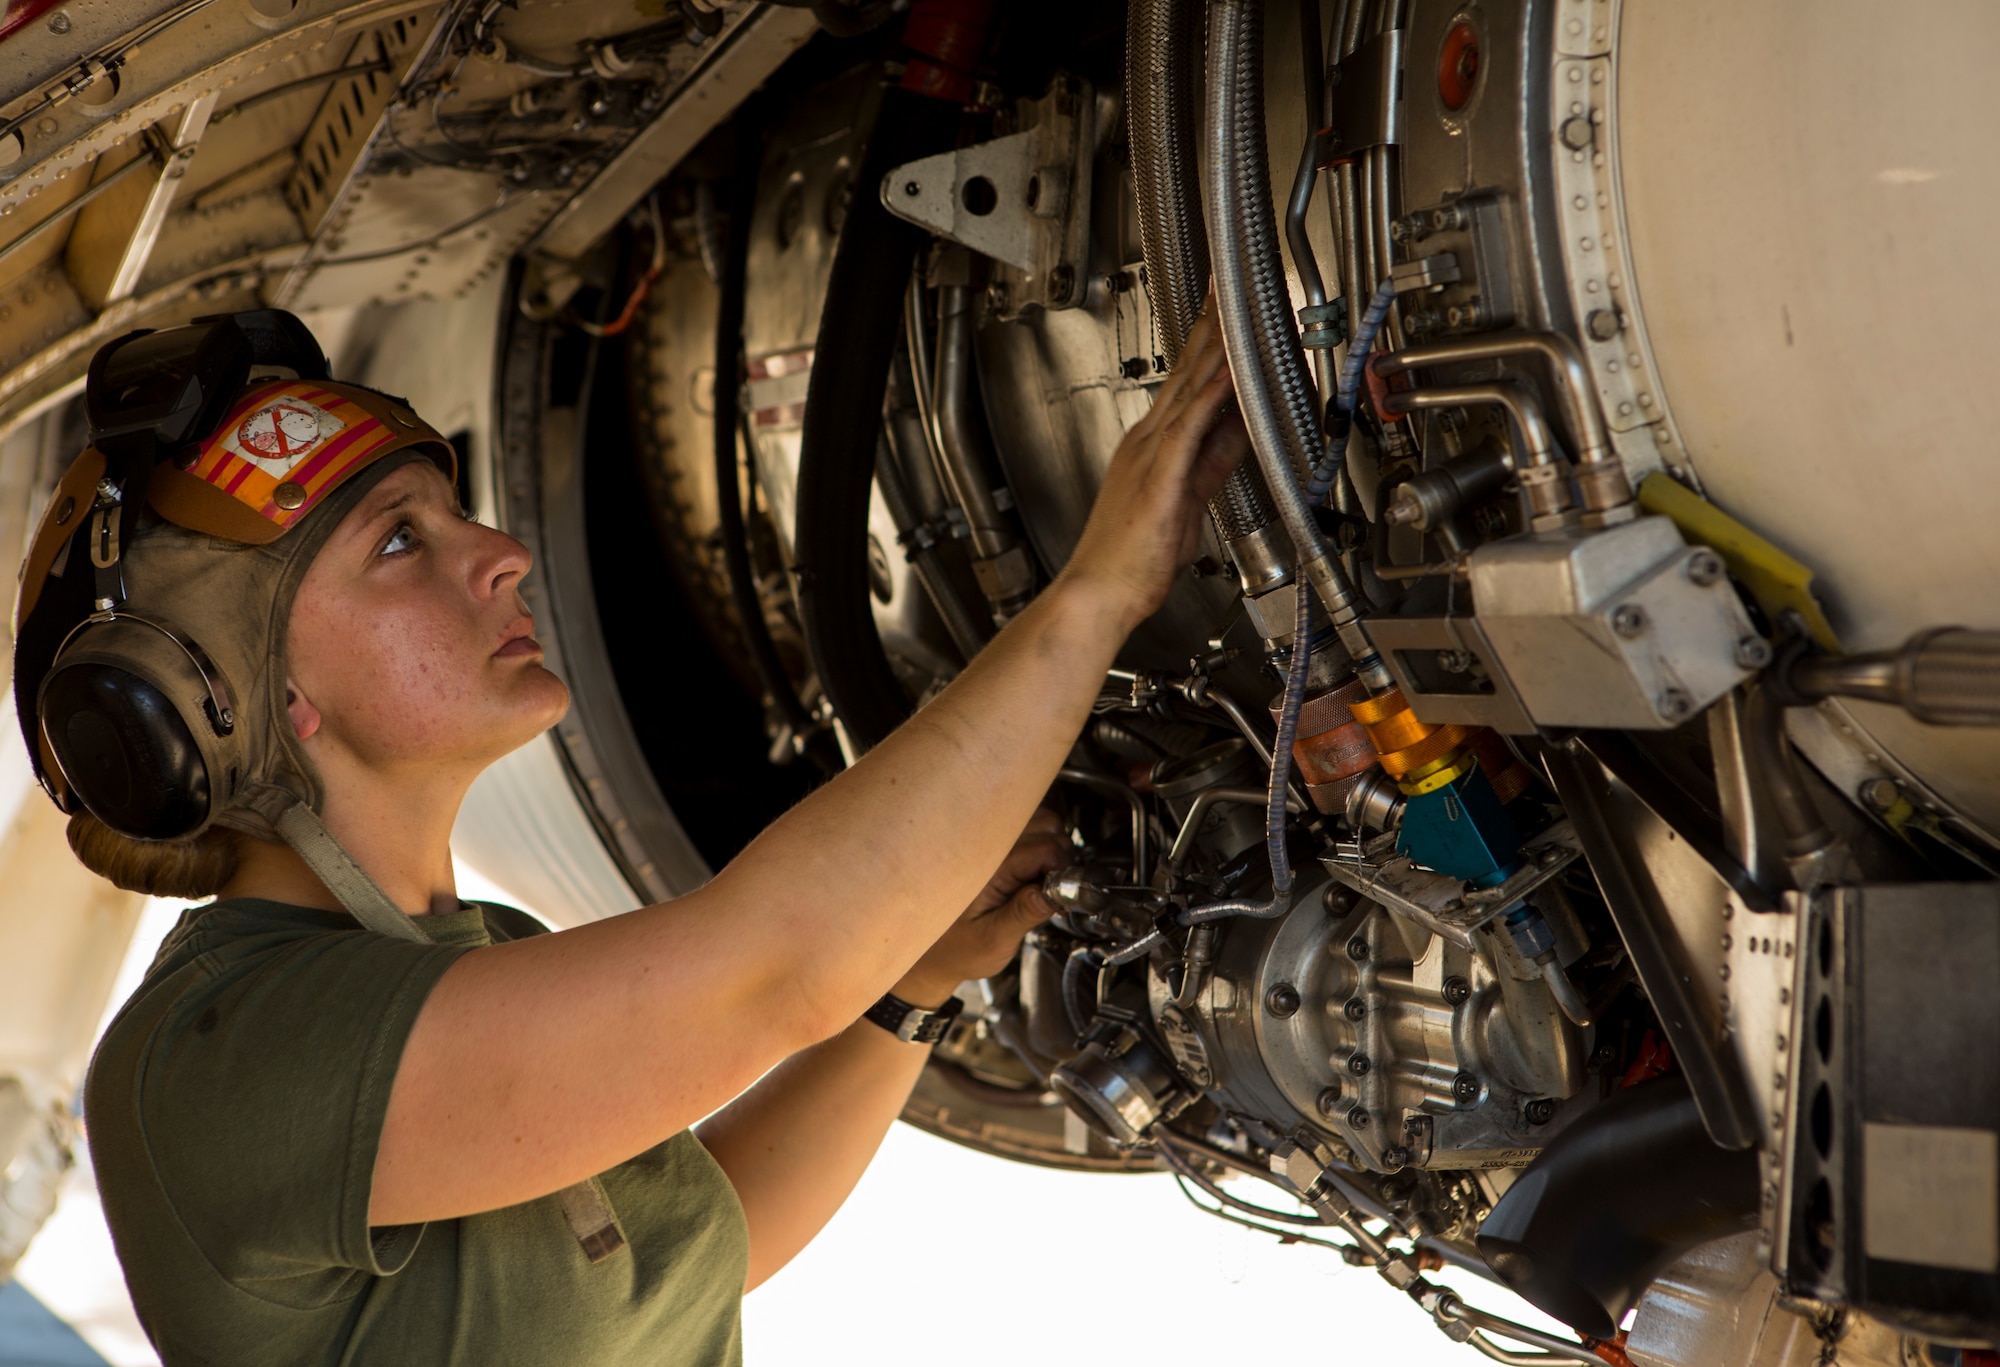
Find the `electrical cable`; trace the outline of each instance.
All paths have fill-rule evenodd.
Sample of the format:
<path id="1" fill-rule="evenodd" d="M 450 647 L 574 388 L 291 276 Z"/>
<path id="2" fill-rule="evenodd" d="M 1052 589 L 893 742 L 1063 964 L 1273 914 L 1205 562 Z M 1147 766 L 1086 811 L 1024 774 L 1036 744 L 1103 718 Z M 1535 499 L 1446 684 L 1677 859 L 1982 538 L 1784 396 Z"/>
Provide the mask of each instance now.
<path id="1" fill-rule="evenodd" d="M 356 264 L 383 259 L 436 246 L 440 242 L 494 215 L 512 202 L 512 196 L 504 191 L 494 203 L 462 220 L 423 239 L 379 250 L 317 260 L 309 263 L 315 268 Z"/>
<path id="2" fill-rule="evenodd" d="M 609 323 L 599 324 L 578 318 L 573 320 L 580 329 L 594 337 L 618 336 L 627 330 L 664 269 L 667 260 L 665 232 L 655 191 L 645 200 L 652 243 L 650 266 L 636 284 L 619 314 Z"/>

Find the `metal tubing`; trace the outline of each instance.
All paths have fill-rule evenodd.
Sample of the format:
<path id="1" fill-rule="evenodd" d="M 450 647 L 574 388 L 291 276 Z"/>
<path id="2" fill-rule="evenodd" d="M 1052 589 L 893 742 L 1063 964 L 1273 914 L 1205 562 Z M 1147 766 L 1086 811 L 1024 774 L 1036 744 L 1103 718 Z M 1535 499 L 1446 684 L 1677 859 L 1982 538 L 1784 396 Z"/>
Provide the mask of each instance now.
<path id="1" fill-rule="evenodd" d="M 1478 1329 L 1522 1342 L 1564 1359 L 1601 1367 L 1602 1360 L 1580 1343 L 1514 1322 L 1467 1305 L 1455 1293 L 1447 1291 L 1440 1297 L 1437 1313 L 1441 1318 L 1459 1320 Z"/>
<path id="2" fill-rule="evenodd" d="M 1557 461 L 1553 437 L 1539 403 L 1529 391 L 1519 385 L 1503 382 L 1486 383 L 1419 389 L 1390 394 L 1385 405 L 1390 414 L 1400 415 L 1418 411 L 1468 406 L 1497 406 L 1505 409 L 1519 429 L 1524 460 L 1513 461 L 1513 468 L 1549 465 Z"/>
<path id="3" fill-rule="evenodd" d="M 1564 409 L 1572 441 L 1578 445 L 1578 476 L 1584 487 L 1586 507 L 1597 513 L 1630 503 L 1632 495 L 1621 464 L 1610 446 L 1604 422 L 1593 397 L 1595 392 L 1574 343 L 1559 334 L 1512 332 L 1490 336 L 1457 338 L 1409 346 L 1379 357 L 1374 363 L 1379 374 L 1388 375 L 1421 368 L 1537 357 L 1549 367 L 1551 379 Z"/>
<path id="4" fill-rule="evenodd" d="M 1104 796 L 1116 798 L 1127 803 L 1131 810 L 1134 859 L 1133 881 L 1136 885 L 1145 886 L 1149 881 L 1147 863 L 1147 816 L 1143 800 L 1130 786 L 1116 780 L 1073 767 L 1064 767 L 1059 772 L 1059 777 Z"/>
<path id="5" fill-rule="evenodd" d="M 1594 1023 L 1589 1003 L 1582 995 L 1559 961 L 1552 954 L 1547 960 L 1540 963 L 1539 968 L 1545 982 L 1564 1015 L 1580 1028 L 1587 1028 Z"/>
<path id="6" fill-rule="evenodd" d="M 1165 867 L 1178 873 L 1191 850 L 1195 836 L 1211 809 L 1219 805 L 1240 805 L 1263 806 L 1267 798 L 1265 790 L 1234 787 L 1217 787 L 1204 790 L 1196 796 L 1167 856 Z M 1287 794 L 1287 811 L 1298 811 L 1296 799 Z"/>
<path id="7" fill-rule="evenodd" d="M 1307 575 L 1372 692 L 1394 684 L 1360 627 L 1365 607 L 1315 524 L 1298 483 L 1303 472 L 1310 470 L 1323 450 L 1317 391 L 1309 379 L 1277 247 L 1268 172 L 1262 77 L 1262 10 L 1258 0 L 1219 0 L 1210 7 L 1205 142 L 1212 174 L 1204 179 L 1205 207 L 1214 262 L 1218 316 L 1247 427 L 1266 483 Z"/>
<path id="8" fill-rule="evenodd" d="M 1466 1343 L 1488 1358 L 1512 1367 L 1543 1367 L 1543 1364 L 1564 1363 L 1582 1360 L 1567 1354 L 1561 1355 L 1537 1352 L 1522 1352 L 1502 1348 L 1482 1332 L 1475 1330 L 1467 1336 Z M 1603 1360 L 1593 1356 L 1588 1360 L 1596 1367 L 1600 1367 Z"/>
<path id="9" fill-rule="evenodd" d="M 976 370 L 973 354 L 974 320 L 972 290 L 965 286 L 946 286 L 940 289 L 940 320 L 933 403 L 944 460 L 944 470 L 968 523 L 975 552 L 982 559 L 997 557 L 1014 547 L 1015 541 L 994 498 L 991 481 L 994 465 L 979 405 Z"/>
<path id="10" fill-rule="evenodd" d="M 1832 845 L 1834 836 L 1809 794 L 1784 731 L 1784 708 L 1767 683 L 1752 689 L 1744 706 L 1743 735 L 1753 783 L 1759 782 L 1770 799 L 1778 824 L 1788 864 L 1818 855 Z"/>

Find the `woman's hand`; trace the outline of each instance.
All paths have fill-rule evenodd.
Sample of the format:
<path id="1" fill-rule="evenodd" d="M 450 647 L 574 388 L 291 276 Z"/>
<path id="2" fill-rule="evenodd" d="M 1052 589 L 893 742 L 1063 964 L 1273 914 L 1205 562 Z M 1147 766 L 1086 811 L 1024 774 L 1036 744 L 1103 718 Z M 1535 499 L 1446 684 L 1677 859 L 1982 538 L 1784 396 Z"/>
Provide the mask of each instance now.
<path id="1" fill-rule="evenodd" d="M 1250 449 L 1247 434 L 1233 408 L 1233 385 L 1218 326 L 1210 309 L 1197 321 L 1176 364 L 1147 414 L 1127 433 L 1113 457 L 1083 533 L 1060 579 L 1075 582 L 1099 582 L 1113 586 L 1128 599 L 1128 630 L 1160 607 L 1179 569 L 1193 558 L 1199 539 L 1203 506 Z"/>
<path id="2" fill-rule="evenodd" d="M 914 1005 L 933 1008 L 942 1004 L 963 982 L 988 977 L 1002 971 L 1013 959 L 1026 932 L 1049 917 L 1054 909 L 1039 890 L 1043 875 L 1067 862 L 1068 850 L 1057 815 L 1045 808 L 1038 809 L 993 878 L 958 919 L 893 989 L 894 995 Z"/>

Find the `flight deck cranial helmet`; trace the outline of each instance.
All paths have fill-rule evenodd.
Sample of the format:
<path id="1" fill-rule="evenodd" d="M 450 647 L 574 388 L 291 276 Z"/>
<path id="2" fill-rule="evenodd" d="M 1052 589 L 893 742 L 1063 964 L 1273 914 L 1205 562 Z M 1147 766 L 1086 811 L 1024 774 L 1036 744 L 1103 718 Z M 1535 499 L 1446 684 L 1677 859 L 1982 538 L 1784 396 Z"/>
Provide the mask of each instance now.
<path id="1" fill-rule="evenodd" d="M 91 362 L 85 395 L 90 441 L 50 498 L 23 565 L 16 624 L 16 708 L 39 779 L 65 813 L 83 809 L 116 834 L 138 841 L 188 840 L 217 825 L 290 844 L 356 918 L 387 933 L 423 938 L 329 835 L 316 814 L 325 792 L 286 711 L 284 648 L 292 600 L 312 559 L 348 510 L 390 470 L 427 457 L 455 479 L 454 448 L 400 399 L 330 379 L 326 359 L 302 321 L 278 309 L 202 318 L 185 327 L 131 333 L 101 348 Z"/>

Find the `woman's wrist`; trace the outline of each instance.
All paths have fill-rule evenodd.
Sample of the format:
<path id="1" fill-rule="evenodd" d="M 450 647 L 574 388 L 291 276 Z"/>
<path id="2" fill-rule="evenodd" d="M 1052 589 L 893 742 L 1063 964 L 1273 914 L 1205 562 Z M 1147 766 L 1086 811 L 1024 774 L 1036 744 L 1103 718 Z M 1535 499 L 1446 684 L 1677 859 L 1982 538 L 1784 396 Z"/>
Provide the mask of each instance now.
<path id="1" fill-rule="evenodd" d="M 1059 575 L 1038 601 L 1051 599 L 1062 616 L 1074 622 L 1080 630 L 1108 643 L 1113 654 L 1150 611 L 1132 585 L 1112 575 L 1078 570 L 1071 567 Z"/>
<path id="2" fill-rule="evenodd" d="M 955 982 L 946 983 L 928 975 L 911 974 L 907 976 L 890 989 L 890 994 L 910 1005 L 926 1010 L 937 1010 L 956 994 L 959 984 Z"/>

